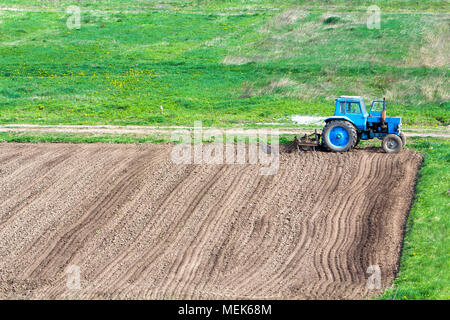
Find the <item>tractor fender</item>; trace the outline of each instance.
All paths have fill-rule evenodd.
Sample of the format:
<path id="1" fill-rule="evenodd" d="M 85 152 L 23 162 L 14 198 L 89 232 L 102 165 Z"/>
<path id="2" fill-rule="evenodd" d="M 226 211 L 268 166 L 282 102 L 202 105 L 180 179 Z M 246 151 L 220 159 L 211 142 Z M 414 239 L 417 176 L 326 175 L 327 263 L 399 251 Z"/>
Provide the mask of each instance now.
<path id="1" fill-rule="evenodd" d="M 344 120 L 349 122 L 354 125 L 355 125 L 351 119 L 347 117 L 343 116 L 332 116 L 330 117 L 329 117 L 325 119 L 324 118 L 325 123 L 328 123 L 329 121 L 338 120 Z"/>
<path id="2" fill-rule="evenodd" d="M 349 118 L 345 116 L 332 116 L 330 117 L 329 117 L 324 120 L 326 124 L 331 121 L 339 120 L 343 120 L 348 122 L 352 124 L 358 132 L 360 131 L 359 129 L 353 121 Z"/>

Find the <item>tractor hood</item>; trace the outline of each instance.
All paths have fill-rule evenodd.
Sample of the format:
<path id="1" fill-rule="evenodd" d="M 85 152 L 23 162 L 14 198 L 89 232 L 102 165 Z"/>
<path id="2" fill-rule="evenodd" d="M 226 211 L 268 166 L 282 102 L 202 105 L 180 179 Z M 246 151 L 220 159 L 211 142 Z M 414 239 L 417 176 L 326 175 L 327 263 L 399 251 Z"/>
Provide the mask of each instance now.
<path id="1" fill-rule="evenodd" d="M 399 134 L 401 131 L 401 117 L 386 117 L 386 121 L 385 122 L 388 126 L 388 132 L 391 133 Z"/>
<path id="2" fill-rule="evenodd" d="M 400 124 L 401 122 L 401 117 L 386 117 L 386 118 L 385 122 L 387 123 L 396 124 Z M 381 116 L 369 116 L 367 119 L 368 122 L 373 123 L 377 123 L 381 122 Z"/>

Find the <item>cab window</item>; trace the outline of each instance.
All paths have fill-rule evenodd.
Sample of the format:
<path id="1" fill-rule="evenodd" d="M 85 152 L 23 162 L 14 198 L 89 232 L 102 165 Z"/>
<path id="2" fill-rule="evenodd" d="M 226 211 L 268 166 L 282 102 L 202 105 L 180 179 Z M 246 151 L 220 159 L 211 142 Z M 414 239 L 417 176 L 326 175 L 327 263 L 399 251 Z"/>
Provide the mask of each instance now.
<path id="1" fill-rule="evenodd" d="M 379 101 L 375 102 L 374 102 L 371 108 L 371 112 L 381 112 L 383 109 L 383 102 Z"/>
<path id="2" fill-rule="evenodd" d="M 361 113 L 361 109 L 359 103 L 354 102 L 350 102 L 348 103 L 347 104 L 347 111 L 345 112 L 355 114 L 359 114 Z"/>
<path id="3" fill-rule="evenodd" d="M 343 113 L 341 114 L 345 113 L 345 102 L 340 102 L 340 113 Z"/>

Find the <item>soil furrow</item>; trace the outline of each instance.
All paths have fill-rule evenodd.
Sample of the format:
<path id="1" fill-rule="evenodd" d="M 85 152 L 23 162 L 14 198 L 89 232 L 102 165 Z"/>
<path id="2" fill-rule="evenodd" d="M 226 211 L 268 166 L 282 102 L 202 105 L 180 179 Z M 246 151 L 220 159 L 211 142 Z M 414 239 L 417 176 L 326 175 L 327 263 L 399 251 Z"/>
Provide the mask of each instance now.
<path id="1" fill-rule="evenodd" d="M 397 271 L 404 225 L 413 196 L 416 174 L 423 156 L 407 149 L 396 155 L 386 154 L 375 149 L 356 149 L 347 153 L 308 152 L 300 154 L 281 153 L 279 170 L 272 176 L 259 176 L 260 164 L 231 165 L 177 165 L 170 160 L 172 145 L 137 144 L 133 145 L 98 144 L 87 145 L 53 144 L 0 144 L 0 294 L 0 298 L 97 299 L 193 299 L 266 299 L 331 299 L 363 298 L 379 293 L 391 284 Z M 366 285 L 369 265 L 379 266 L 381 271 L 381 290 L 371 290 Z M 80 267 L 81 289 L 68 289 L 66 269 L 70 264 Z"/>

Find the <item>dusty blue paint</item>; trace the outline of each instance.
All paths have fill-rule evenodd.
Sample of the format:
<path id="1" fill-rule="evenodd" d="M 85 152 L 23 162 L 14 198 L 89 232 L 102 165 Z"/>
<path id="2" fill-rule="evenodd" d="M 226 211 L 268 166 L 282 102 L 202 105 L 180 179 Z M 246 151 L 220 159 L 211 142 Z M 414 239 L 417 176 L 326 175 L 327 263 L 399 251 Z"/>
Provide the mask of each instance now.
<path id="1" fill-rule="evenodd" d="M 381 112 L 371 110 L 376 102 L 384 102 L 380 100 L 372 101 L 370 112 L 367 112 L 363 97 L 353 97 L 343 96 L 336 99 L 335 110 L 334 115 L 323 120 L 327 122 L 335 120 L 344 120 L 353 124 L 357 129 L 360 139 L 364 140 L 371 139 L 375 137 L 383 137 L 388 134 L 400 134 L 401 124 L 401 117 L 386 117 L 385 123 L 387 126 L 387 132 L 382 132 L 381 125 Z M 330 135 L 330 141 L 334 144 L 332 140 Z M 339 143 L 336 139 L 336 143 Z"/>

